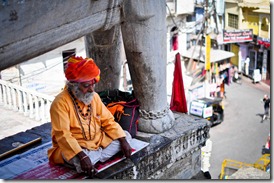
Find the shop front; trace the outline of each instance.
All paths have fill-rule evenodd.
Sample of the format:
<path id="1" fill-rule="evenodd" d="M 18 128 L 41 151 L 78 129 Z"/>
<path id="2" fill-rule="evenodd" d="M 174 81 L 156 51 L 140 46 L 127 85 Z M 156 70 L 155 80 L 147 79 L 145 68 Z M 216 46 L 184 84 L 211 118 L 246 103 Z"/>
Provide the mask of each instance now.
<path id="1" fill-rule="evenodd" d="M 184 57 L 189 58 L 189 62 L 190 64 L 192 59 L 193 60 L 191 65 L 193 65 L 196 67 L 191 66 L 193 75 L 193 81 L 198 81 L 196 82 L 192 82 L 192 86 L 199 85 L 201 82 L 203 85 L 204 93 L 203 97 L 225 97 L 225 84 L 229 84 L 231 80 L 230 78 L 231 76 L 231 72 L 230 58 L 235 56 L 235 54 L 231 52 L 222 50 L 216 49 L 211 48 L 210 53 L 210 58 L 211 68 L 209 71 L 209 78 L 205 78 L 205 71 L 204 67 L 205 57 L 205 47 L 198 47 L 198 45 L 196 49 L 193 47 L 188 50 L 181 55 Z M 196 74 L 195 70 L 199 70 L 198 74 Z M 195 78 L 200 78 L 202 79 L 197 79 Z M 192 91 L 189 92 L 192 93 Z"/>
<path id="2" fill-rule="evenodd" d="M 270 78 L 270 42 L 268 39 L 264 39 L 259 37 L 252 42 L 247 44 L 247 46 L 241 46 L 242 52 L 246 53 L 245 57 L 249 57 L 248 73 L 245 69 L 243 69 L 243 73 L 254 80 L 259 74 L 260 80 L 269 80 Z M 246 61 L 244 61 L 245 66 L 246 68 Z"/>
<path id="3" fill-rule="evenodd" d="M 260 47 L 257 53 L 257 64 L 256 62 L 257 67 L 260 71 L 262 76 L 262 80 L 270 80 L 270 39 L 267 39 L 259 37 L 257 41 L 258 46 Z"/>

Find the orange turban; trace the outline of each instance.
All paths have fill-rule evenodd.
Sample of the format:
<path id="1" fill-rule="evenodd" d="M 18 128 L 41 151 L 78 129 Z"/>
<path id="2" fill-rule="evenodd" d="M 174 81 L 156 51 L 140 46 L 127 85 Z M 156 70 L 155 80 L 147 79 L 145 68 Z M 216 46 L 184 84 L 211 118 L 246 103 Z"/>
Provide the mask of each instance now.
<path id="1" fill-rule="evenodd" d="M 67 68 L 65 71 L 65 77 L 66 77 L 68 81 L 77 82 L 85 82 L 94 79 L 95 79 L 97 83 L 100 79 L 100 70 L 97 66 L 93 60 L 94 59 L 88 58 L 84 59 L 81 57 L 77 57 L 73 56 L 68 59 Z"/>

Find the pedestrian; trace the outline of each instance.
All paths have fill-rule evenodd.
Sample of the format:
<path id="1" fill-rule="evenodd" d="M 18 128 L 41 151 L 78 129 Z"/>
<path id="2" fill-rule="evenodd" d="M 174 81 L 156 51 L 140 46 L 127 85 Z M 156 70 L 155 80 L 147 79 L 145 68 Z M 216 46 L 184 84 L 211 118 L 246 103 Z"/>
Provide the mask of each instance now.
<path id="1" fill-rule="evenodd" d="M 207 179 L 211 179 L 211 175 L 209 171 L 210 165 L 210 160 L 212 149 L 212 141 L 208 138 L 205 143 L 204 146 L 201 147 L 201 170 L 203 173 L 205 178 Z"/>
<path id="2" fill-rule="evenodd" d="M 48 157 L 50 162 L 57 164 L 61 164 L 75 169 L 79 173 L 84 173 L 92 178 L 96 173 L 94 166 L 98 161 L 104 162 L 121 150 L 128 159 L 131 154 L 131 148 L 129 144 L 131 137 L 129 133 L 123 130 L 119 124 L 114 121 L 114 117 L 102 102 L 99 96 L 94 90 L 95 85 L 100 79 L 100 70 L 92 59 L 72 56 L 68 61 L 67 67 L 65 71 L 65 76 L 67 80 L 67 83 L 63 91 L 57 95 L 52 103 L 50 110 L 52 129 L 52 146 L 48 151 Z"/>
<path id="3" fill-rule="evenodd" d="M 225 91 L 225 76 L 221 76 L 220 83 L 220 97 L 225 98 L 226 98 Z"/>
<path id="4" fill-rule="evenodd" d="M 241 77 L 239 75 L 237 67 L 235 67 L 233 66 L 234 71 L 233 74 L 232 81 L 235 82 L 240 83 Z"/>
<path id="5" fill-rule="evenodd" d="M 217 84 L 213 82 L 209 84 L 210 90 L 210 97 L 215 97 L 216 96 L 216 92 Z"/>
<path id="6" fill-rule="evenodd" d="M 265 94 L 263 99 L 262 100 L 264 103 L 264 112 L 263 119 L 264 121 L 267 117 L 268 118 L 270 106 L 270 99 L 267 94 Z"/>
<path id="7" fill-rule="evenodd" d="M 250 59 L 248 55 L 245 60 L 245 74 L 248 75 L 249 75 L 249 67 Z"/>
<path id="8" fill-rule="evenodd" d="M 230 75 L 229 73 L 230 79 L 231 80 L 229 80 L 231 84 L 233 81 L 235 71 L 235 67 L 236 66 L 232 65 L 229 70 Z"/>
<path id="9" fill-rule="evenodd" d="M 219 77 L 217 79 L 216 86 L 217 84 L 216 89 L 216 96 L 218 97 L 222 97 L 221 90 L 221 86 L 223 82 L 223 79 L 221 75 L 219 75 Z M 223 88 L 222 89 L 223 91 Z"/>
<path id="10" fill-rule="evenodd" d="M 266 142 L 267 143 L 263 146 L 262 150 L 262 154 L 270 154 L 271 141 L 270 134 L 269 132 Z"/>

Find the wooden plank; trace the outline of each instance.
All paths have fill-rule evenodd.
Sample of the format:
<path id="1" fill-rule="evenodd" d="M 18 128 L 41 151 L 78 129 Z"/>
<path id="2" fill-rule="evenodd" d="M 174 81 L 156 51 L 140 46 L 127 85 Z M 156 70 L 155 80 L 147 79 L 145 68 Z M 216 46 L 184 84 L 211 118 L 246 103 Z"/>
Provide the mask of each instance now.
<path id="1" fill-rule="evenodd" d="M 0 147 L 0 160 L 4 159 L 16 153 L 18 153 L 22 150 L 35 144 L 41 142 L 42 138 L 37 135 L 33 134 L 25 133 L 24 131 L 13 136 L 8 137 L 1 140 Z"/>
<path id="2" fill-rule="evenodd" d="M 21 144 L 13 149 L 12 149 L 1 154 L 0 155 L 0 159 L 8 155 L 20 150 L 33 144 L 41 141 L 43 139 L 40 137 L 38 138 L 37 138 L 33 140 L 23 144 Z"/>

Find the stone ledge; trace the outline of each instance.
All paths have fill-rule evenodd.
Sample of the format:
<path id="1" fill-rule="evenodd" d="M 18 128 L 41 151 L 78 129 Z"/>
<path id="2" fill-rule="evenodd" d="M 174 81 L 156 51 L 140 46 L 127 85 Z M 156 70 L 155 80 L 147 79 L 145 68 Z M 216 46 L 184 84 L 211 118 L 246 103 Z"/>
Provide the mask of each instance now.
<path id="1" fill-rule="evenodd" d="M 241 168 L 236 172 L 230 176 L 229 177 L 228 179 L 269 179 L 270 181 L 270 173 L 266 172 L 256 168 L 252 167 L 245 167 Z"/>
<path id="2" fill-rule="evenodd" d="M 132 156 L 131 158 L 116 164 L 109 168 L 98 174 L 98 178 L 103 179 L 190 179 L 200 172 L 201 168 L 201 153 L 200 149 L 208 137 L 209 129 L 207 120 L 195 117 L 180 113 L 175 113 L 175 125 L 169 130 L 160 134 L 150 134 L 138 132 L 136 138 L 150 143 L 146 148 Z"/>

